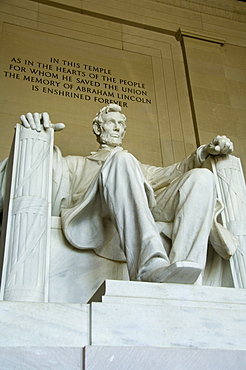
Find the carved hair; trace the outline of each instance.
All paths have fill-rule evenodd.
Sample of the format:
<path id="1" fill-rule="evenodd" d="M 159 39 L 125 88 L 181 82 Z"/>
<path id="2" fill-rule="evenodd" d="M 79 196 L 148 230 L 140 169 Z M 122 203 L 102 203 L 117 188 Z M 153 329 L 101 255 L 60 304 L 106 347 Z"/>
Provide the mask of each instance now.
<path id="1" fill-rule="evenodd" d="M 93 130 L 94 134 L 98 137 L 100 136 L 99 131 L 100 131 L 100 127 L 104 121 L 103 116 L 104 115 L 110 112 L 117 112 L 121 113 L 124 123 L 126 122 L 126 116 L 123 114 L 121 112 L 121 108 L 119 105 L 115 104 L 109 104 L 101 109 L 96 115 L 96 116 L 93 120 Z"/>

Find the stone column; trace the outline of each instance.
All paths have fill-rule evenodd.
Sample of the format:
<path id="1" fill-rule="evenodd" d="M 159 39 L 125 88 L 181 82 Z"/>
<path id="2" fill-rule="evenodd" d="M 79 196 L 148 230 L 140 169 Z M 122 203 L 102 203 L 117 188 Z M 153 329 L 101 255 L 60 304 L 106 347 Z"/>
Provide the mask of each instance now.
<path id="1" fill-rule="evenodd" d="M 5 247 L 2 280 L 2 296 L 3 300 L 14 301 L 22 301 L 43 302 L 48 300 L 49 247 L 50 243 L 51 201 L 52 171 L 53 136 L 53 129 L 46 130 L 42 129 L 42 132 L 37 132 L 17 124 L 12 158 L 9 164 L 12 168 L 11 174 L 9 199 L 7 199 L 8 205 L 4 220 L 5 236 L 4 241 Z"/>
<path id="2" fill-rule="evenodd" d="M 218 156 L 211 159 L 213 171 L 216 177 L 218 195 L 222 201 L 225 207 L 221 215 L 223 224 L 228 230 L 238 238 L 240 245 L 235 254 L 230 258 L 230 262 L 235 288 L 246 288 L 246 191 L 245 182 L 241 165 L 240 159 L 234 156 L 228 155 L 230 156 Z"/>

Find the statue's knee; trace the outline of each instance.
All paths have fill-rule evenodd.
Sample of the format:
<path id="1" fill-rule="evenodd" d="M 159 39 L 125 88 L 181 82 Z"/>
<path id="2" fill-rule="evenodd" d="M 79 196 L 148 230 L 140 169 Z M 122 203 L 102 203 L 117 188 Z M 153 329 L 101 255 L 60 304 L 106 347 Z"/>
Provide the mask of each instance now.
<path id="1" fill-rule="evenodd" d="M 194 184 L 194 186 L 198 187 L 202 191 L 210 191 L 208 190 L 214 191 L 215 189 L 215 181 L 214 174 L 209 170 L 205 168 L 197 168 L 199 169 L 194 169 L 190 171 L 190 175 Z"/>

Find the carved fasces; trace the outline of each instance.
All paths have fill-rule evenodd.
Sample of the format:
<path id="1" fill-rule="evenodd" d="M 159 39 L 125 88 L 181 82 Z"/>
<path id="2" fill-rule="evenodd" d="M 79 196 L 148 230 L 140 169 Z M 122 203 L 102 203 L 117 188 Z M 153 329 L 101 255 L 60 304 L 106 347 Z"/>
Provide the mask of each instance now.
<path id="1" fill-rule="evenodd" d="M 216 178 L 217 190 L 219 198 L 221 199 L 224 205 L 224 210 L 221 214 L 223 225 L 233 234 L 238 238 L 240 244 L 233 256 L 230 259 L 230 263 L 234 284 L 236 288 L 246 288 L 246 188 L 242 169 L 240 159 L 234 156 L 230 155 L 228 156 L 220 156 L 212 158 L 212 168 Z"/>
<path id="2" fill-rule="evenodd" d="M 15 301 L 27 301 L 40 302 L 47 301 L 48 289 L 49 252 L 50 236 L 51 201 L 52 167 L 53 139 L 53 129 L 47 129 L 41 128 L 40 132 L 31 129 L 27 129 L 23 126 L 16 124 L 15 142 L 12 160 L 11 182 L 8 211 L 6 221 L 5 250 L 2 283 L 2 295 L 4 300 Z"/>

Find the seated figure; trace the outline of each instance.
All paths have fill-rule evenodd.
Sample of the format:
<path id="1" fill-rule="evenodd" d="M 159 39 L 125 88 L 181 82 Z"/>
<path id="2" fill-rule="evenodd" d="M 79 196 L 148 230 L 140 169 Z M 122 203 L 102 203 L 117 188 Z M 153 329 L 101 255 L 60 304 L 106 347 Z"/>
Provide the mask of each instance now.
<path id="1" fill-rule="evenodd" d="M 121 112 L 121 106 L 110 104 L 100 110 L 93 121 L 93 130 L 100 145 L 98 151 L 86 157 L 72 156 L 62 157 L 60 150 L 55 146 L 53 160 L 52 215 L 61 217 L 63 231 L 66 238 L 74 247 L 82 249 L 93 249 L 98 255 L 117 261 L 126 261 L 130 279 L 135 281 L 184 283 L 193 284 L 205 268 L 209 237 L 213 242 L 213 234 L 216 228 L 212 227 L 216 202 L 216 192 L 213 172 L 201 166 L 207 157 L 228 154 L 233 151 L 233 144 L 226 136 L 218 136 L 209 144 L 201 146 L 187 158 L 178 163 L 165 168 L 142 164 L 132 155 L 122 148 L 122 140 L 126 131 L 126 117 Z M 51 124 L 48 113 L 21 115 L 22 125 L 28 130 L 41 131 L 41 125 L 46 129 L 52 127 L 56 130 L 64 129 L 64 124 Z M 231 254 L 235 251 L 233 245 Z"/>

